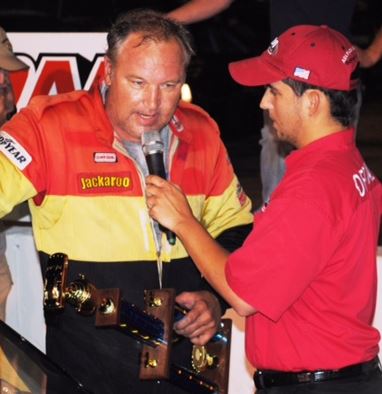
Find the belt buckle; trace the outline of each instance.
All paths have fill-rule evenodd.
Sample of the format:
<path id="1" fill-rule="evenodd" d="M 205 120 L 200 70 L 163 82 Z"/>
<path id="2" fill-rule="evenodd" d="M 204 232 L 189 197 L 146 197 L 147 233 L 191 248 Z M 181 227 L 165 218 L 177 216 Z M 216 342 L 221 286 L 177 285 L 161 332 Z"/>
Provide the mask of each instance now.
<path id="1" fill-rule="evenodd" d="M 298 383 L 307 383 L 311 382 L 312 374 L 311 372 L 303 372 L 301 373 L 297 373 L 296 375 Z"/>
<path id="2" fill-rule="evenodd" d="M 254 379 L 255 385 L 257 389 L 263 389 L 267 387 L 262 371 L 256 371 L 254 375 Z"/>

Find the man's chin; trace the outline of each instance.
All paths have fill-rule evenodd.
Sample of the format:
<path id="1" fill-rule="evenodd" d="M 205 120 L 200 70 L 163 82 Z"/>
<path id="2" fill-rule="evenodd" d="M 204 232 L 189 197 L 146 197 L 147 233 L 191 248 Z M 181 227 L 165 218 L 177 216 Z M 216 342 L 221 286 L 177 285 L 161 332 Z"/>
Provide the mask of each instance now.
<path id="1" fill-rule="evenodd" d="M 274 139 L 278 141 L 285 141 L 285 135 L 283 133 L 276 129 L 274 129 Z"/>

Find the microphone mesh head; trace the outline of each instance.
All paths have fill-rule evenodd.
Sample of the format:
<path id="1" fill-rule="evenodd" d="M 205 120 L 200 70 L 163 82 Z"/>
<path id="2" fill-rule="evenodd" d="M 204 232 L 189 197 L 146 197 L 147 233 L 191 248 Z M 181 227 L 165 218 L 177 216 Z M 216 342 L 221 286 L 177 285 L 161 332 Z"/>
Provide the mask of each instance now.
<path id="1" fill-rule="evenodd" d="M 158 153 L 163 153 L 164 147 L 159 131 L 153 131 L 149 132 L 143 132 L 141 136 L 141 141 L 144 154 L 146 155 Z"/>

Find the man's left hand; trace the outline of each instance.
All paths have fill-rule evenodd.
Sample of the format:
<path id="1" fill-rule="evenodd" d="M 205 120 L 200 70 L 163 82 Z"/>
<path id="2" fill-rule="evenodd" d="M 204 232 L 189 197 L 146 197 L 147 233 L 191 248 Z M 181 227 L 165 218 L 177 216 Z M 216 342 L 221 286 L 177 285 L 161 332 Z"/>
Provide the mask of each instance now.
<path id="1" fill-rule="evenodd" d="M 214 335 L 219 327 L 221 315 L 221 310 L 219 302 L 215 296 L 211 292 L 205 291 L 198 292 L 183 292 L 176 297 L 176 302 L 183 307 L 189 310 L 183 318 L 174 325 L 174 329 L 178 334 L 189 338 L 192 343 L 196 345 L 205 345 Z"/>

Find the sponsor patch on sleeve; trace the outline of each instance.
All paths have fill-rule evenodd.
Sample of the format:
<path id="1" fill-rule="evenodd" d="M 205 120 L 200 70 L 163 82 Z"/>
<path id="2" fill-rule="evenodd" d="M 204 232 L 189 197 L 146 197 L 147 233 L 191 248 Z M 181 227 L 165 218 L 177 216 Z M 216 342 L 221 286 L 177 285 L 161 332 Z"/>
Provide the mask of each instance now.
<path id="1" fill-rule="evenodd" d="M 15 166 L 21 170 L 23 170 L 32 162 L 32 158 L 29 154 L 14 138 L 4 131 L 0 131 L 0 150 Z"/>
<path id="2" fill-rule="evenodd" d="M 243 206 L 247 199 L 247 197 L 240 183 L 237 183 L 236 187 L 236 191 L 237 197 L 241 206 Z"/>

